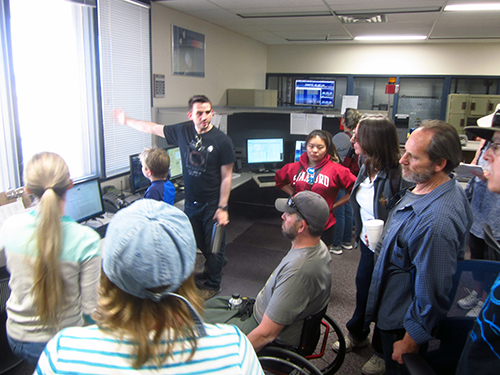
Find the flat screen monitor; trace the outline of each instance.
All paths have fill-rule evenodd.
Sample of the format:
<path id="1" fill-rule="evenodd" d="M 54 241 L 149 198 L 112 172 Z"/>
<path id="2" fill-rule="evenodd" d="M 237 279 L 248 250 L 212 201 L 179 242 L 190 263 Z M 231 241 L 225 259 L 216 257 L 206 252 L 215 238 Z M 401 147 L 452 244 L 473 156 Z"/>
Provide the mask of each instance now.
<path id="1" fill-rule="evenodd" d="M 271 165 L 271 164 L 283 162 L 284 152 L 284 143 L 283 138 L 268 138 L 264 139 L 247 139 L 247 164 L 259 164 L 259 170 L 263 170 Z"/>
<path id="2" fill-rule="evenodd" d="M 100 216 L 104 214 L 101 192 L 101 188 L 98 177 L 83 181 L 75 182 L 73 188 L 67 191 L 65 201 L 65 215 L 70 217 L 77 222 L 81 222 Z"/>
<path id="3" fill-rule="evenodd" d="M 146 178 L 142 172 L 142 165 L 138 154 L 134 154 L 129 156 L 130 168 L 130 185 L 131 193 L 135 194 L 139 192 L 144 191 L 149 187 L 151 183 L 149 179 Z"/>
<path id="4" fill-rule="evenodd" d="M 334 107 L 335 89 L 335 80 L 305 80 L 297 79 L 295 82 L 295 97 L 294 104 L 298 106 L 325 107 Z"/>
<path id="5" fill-rule="evenodd" d="M 182 177 L 183 173 L 182 165 L 181 152 L 179 147 L 176 147 L 167 149 L 169 155 L 170 161 L 170 179 L 172 180 L 177 178 Z"/>
<path id="6" fill-rule="evenodd" d="M 305 152 L 306 152 L 306 142 L 304 141 L 297 140 L 295 143 L 295 162 L 299 161 L 300 160 L 300 156 Z"/>

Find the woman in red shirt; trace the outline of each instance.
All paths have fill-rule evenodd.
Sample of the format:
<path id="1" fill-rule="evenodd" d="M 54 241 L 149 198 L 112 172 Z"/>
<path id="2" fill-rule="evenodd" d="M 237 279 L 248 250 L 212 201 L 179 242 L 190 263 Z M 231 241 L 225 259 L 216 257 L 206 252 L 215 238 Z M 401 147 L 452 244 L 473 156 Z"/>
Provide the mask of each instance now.
<path id="1" fill-rule="evenodd" d="M 286 164 L 283 168 L 276 172 L 275 177 L 276 186 L 290 195 L 306 190 L 310 190 L 319 194 L 327 201 L 330 209 L 330 215 L 323 234 L 322 239 L 329 248 L 332 244 L 333 240 L 333 230 L 335 222 L 335 218 L 333 212 L 336 208 L 348 202 L 350 194 L 347 195 L 335 202 L 337 194 L 340 189 L 346 189 L 349 194 L 357 178 L 347 168 L 339 164 L 336 149 L 331 136 L 328 132 L 321 130 L 314 130 L 306 137 L 306 153 L 302 154 L 298 162 Z"/>

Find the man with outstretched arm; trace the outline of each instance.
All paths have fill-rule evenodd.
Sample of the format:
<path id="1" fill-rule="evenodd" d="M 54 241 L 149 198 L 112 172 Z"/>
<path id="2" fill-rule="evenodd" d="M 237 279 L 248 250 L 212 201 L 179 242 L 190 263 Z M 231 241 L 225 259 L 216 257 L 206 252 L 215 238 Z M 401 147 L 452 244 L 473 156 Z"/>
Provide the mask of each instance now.
<path id="1" fill-rule="evenodd" d="M 210 247 L 213 225 L 215 220 L 220 225 L 225 226 L 229 223 L 228 202 L 231 188 L 232 170 L 235 158 L 234 149 L 231 139 L 211 123 L 213 112 L 210 100 L 205 95 L 195 95 L 189 101 L 188 122 L 167 126 L 145 121 L 129 118 L 124 111 L 114 109 L 113 114 L 116 121 L 123 125 L 127 125 L 142 132 L 156 135 L 165 138 L 168 144 L 179 146 L 181 151 L 185 189 L 185 212 L 192 224 L 198 247 L 202 252 L 206 260 L 204 274 L 199 278 L 198 283 L 203 298 L 208 299 L 219 293 L 224 259 L 225 239 L 224 235 L 220 251 L 212 254 Z"/>

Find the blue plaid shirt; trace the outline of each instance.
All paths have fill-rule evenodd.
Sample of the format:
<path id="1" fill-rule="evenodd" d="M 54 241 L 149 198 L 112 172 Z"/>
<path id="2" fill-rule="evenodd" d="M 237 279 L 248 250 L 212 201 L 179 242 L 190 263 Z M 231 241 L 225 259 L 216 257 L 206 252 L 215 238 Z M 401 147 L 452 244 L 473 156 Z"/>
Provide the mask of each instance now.
<path id="1" fill-rule="evenodd" d="M 381 330 L 405 329 L 419 345 L 431 340 L 433 330 L 446 315 L 449 302 L 448 296 L 452 285 L 452 277 L 456 270 L 457 259 L 463 259 L 466 240 L 473 221 L 471 209 L 464 192 L 456 180 L 452 179 L 441 185 L 429 193 L 415 200 L 411 199 L 405 205 L 405 198 L 394 208 L 392 219 L 388 223 L 387 229 L 374 270 L 371 283 L 366 314 L 367 324 L 373 320 Z"/>

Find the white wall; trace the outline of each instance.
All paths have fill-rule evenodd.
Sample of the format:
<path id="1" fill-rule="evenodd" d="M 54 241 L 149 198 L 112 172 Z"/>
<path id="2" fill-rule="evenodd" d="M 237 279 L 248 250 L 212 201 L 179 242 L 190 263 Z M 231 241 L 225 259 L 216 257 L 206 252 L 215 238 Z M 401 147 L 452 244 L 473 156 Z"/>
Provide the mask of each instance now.
<path id="1" fill-rule="evenodd" d="M 155 3 L 151 3 L 152 25 L 152 65 L 154 74 L 165 74 L 166 91 L 165 98 L 154 98 L 153 107 L 187 107 L 187 102 L 192 95 L 199 94 L 207 95 L 211 100 L 214 106 L 226 104 L 226 88 L 242 88 L 265 89 L 266 61 L 267 51 L 265 45 L 261 43 L 188 15 L 176 11 Z M 200 33 L 205 35 L 205 78 L 196 77 L 176 76 L 172 75 L 171 54 L 171 24 Z"/>
<path id="2" fill-rule="evenodd" d="M 394 75 L 500 75 L 500 70 L 498 64 L 500 60 L 500 43 L 496 42 L 488 43 L 474 42 L 469 43 L 420 43 L 375 45 L 371 44 L 349 45 L 317 45 L 268 46 L 267 65 L 267 73 L 314 73 Z"/>

